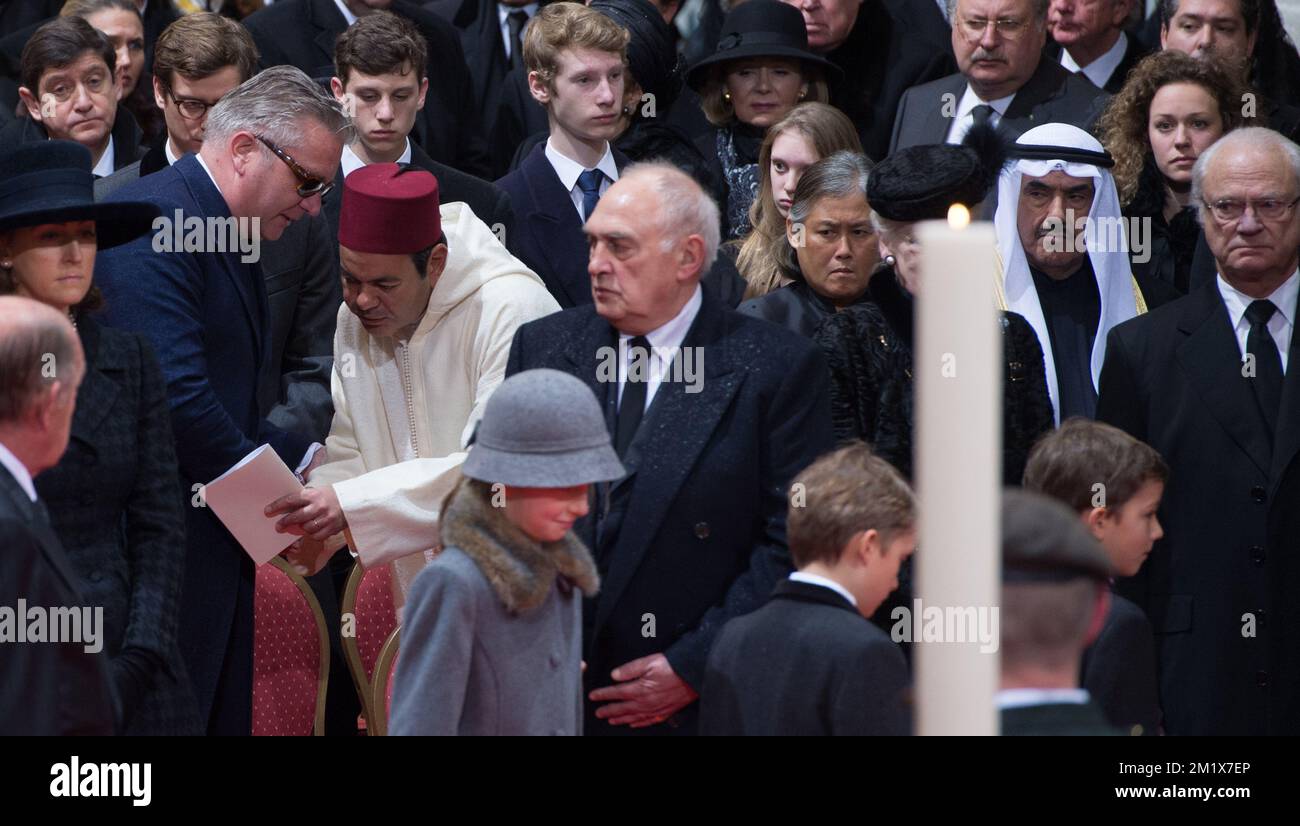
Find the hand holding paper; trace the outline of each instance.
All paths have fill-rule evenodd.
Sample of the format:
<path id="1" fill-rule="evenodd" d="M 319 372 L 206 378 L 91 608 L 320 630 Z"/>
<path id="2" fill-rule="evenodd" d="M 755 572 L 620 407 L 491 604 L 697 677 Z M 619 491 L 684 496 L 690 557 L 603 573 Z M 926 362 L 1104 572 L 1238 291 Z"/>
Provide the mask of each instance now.
<path id="1" fill-rule="evenodd" d="M 284 514 L 275 525 L 275 531 L 301 536 L 306 536 L 318 541 L 323 541 L 343 530 L 347 524 L 338 499 L 331 485 L 320 488 L 302 488 L 278 499 L 265 507 L 266 517 Z"/>
<path id="2" fill-rule="evenodd" d="M 300 491 L 302 487 L 290 470 L 269 445 L 262 445 L 204 488 L 204 500 L 253 560 L 260 565 L 272 559 L 293 541 L 292 537 L 276 531 L 275 520 L 265 516 L 266 504 Z"/>

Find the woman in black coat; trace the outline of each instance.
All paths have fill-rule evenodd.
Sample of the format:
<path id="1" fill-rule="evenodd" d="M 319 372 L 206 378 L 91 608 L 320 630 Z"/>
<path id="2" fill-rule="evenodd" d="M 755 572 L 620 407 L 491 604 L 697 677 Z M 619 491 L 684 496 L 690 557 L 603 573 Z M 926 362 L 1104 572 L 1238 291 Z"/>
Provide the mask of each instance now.
<path id="1" fill-rule="evenodd" d="M 1191 197 L 1192 168 L 1197 157 L 1225 133 L 1242 125 L 1241 102 L 1245 89 L 1214 62 L 1198 60 L 1176 51 L 1163 51 L 1142 59 L 1129 75 L 1121 91 L 1110 102 L 1099 123 L 1102 142 L 1116 160 L 1113 172 L 1125 218 L 1144 220 L 1150 227 L 1148 253 L 1131 264 L 1150 308 L 1160 303 L 1151 300 L 1152 286 L 1172 287 L 1178 296 L 1188 293 L 1194 252 L 1202 232 L 1196 216 L 1197 208 Z"/>
<path id="2" fill-rule="evenodd" d="M 134 203 L 94 204 L 89 151 L 68 142 L 52 141 L 20 147 L 0 168 L 35 170 L 31 193 L 15 209 L 0 208 L 0 293 L 18 293 L 70 314 L 85 353 L 86 370 L 79 389 L 68 447 L 58 464 L 34 480 L 56 532 L 75 569 L 86 605 L 103 607 L 102 645 L 111 662 L 113 682 L 121 714 L 120 729 L 124 734 L 200 734 L 197 707 L 176 642 L 184 546 L 183 510 L 164 382 L 156 359 L 142 335 L 100 326 L 91 312 L 101 300 L 91 282 L 96 250 L 120 243 L 147 230 L 157 207 Z M 76 174 L 85 196 L 71 201 L 56 190 L 52 201 L 39 190 L 42 173 Z"/>
<path id="3" fill-rule="evenodd" d="M 824 74 L 840 70 L 809 49 L 805 24 L 798 9 L 777 0 L 750 0 L 727 13 L 715 53 L 694 64 L 687 74 L 687 83 L 698 92 L 706 118 L 715 128 L 696 138 L 696 146 L 712 167 L 711 175 L 715 183 L 714 196 L 722 210 L 722 240 L 741 238 L 750 232 L 748 214 L 759 188 L 758 154 L 768 128 L 786 116 L 800 101 L 826 102 L 829 95 Z"/>
<path id="4" fill-rule="evenodd" d="M 814 336 L 826 355 L 832 376 L 833 417 L 837 440 L 864 439 L 910 479 L 913 472 L 913 355 L 914 293 L 921 288 L 919 252 L 913 234 L 914 222 L 941 218 L 955 201 L 972 207 L 982 200 L 1001 170 L 1004 148 L 989 128 L 975 128 L 962 146 L 920 146 L 898 151 L 873 168 L 867 190 L 885 264 L 871 276 L 867 302 L 848 308 L 828 319 Z M 1019 486 L 1028 455 L 1036 439 L 1053 427 L 1053 411 L 1049 400 L 1042 348 L 1026 319 L 1007 311 L 999 318 L 1004 347 L 1003 482 Z"/>
<path id="5" fill-rule="evenodd" d="M 779 325 L 810 338 L 839 311 L 869 302 L 868 285 L 880 257 L 867 194 L 871 164 L 865 155 L 842 150 L 809 166 L 799 180 L 789 209 L 786 242 L 777 259 L 778 268 L 792 282 L 741 304 L 738 311 Z"/>

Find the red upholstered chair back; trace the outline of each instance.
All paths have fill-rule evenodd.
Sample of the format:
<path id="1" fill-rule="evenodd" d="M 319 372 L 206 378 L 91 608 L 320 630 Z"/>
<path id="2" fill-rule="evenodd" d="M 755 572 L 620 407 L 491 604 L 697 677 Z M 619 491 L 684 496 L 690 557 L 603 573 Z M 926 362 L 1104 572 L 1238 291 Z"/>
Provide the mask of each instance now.
<path id="1" fill-rule="evenodd" d="M 397 626 L 382 645 L 371 687 L 372 702 L 381 713 L 377 713 L 371 733 L 378 736 L 386 735 L 388 730 L 388 720 L 391 709 L 393 686 L 393 682 L 399 654 L 401 629 Z"/>
<path id="2" fill-rule="evenodd" d="M 397 621 L 393 590 L 394 586 L 391 565 L 382 565 L 364 570 L 359 563 L 355 563 L 346 586 L 342 605 L 343 625 L 342 643 L 366 719 L 372 722 L 376 717 L 371 687 L 382 647 L 397 626 Z M 368 723 L 371 734 L 374 726 Z"/>
<path id="3" fill-rule="evenodd" d="M 325 694 L 329 668 L 328 630 L 320 607 L 310 587 L 302 577 L 289 569 L 283 559 L 277 557 L 271 563 L 260 566 L 256 571 L 254 602 L 253 731 L 254 736 L 281 735 L 301 736 L 324 733 Z"/>

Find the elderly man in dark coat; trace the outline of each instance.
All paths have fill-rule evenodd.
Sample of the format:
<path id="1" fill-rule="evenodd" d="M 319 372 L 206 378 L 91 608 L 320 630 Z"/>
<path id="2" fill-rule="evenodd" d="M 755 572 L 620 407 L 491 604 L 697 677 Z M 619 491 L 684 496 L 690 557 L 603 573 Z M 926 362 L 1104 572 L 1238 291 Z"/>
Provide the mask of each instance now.
<path id="1" fill-rule="evenodd" d="M 690 177 L 664 162 L 631 166 L 603 196 L 586 224 L 595 304 L 574 308 L 522 326 L 515 337 L 507 373 L 548 366 L 580 377 L 597 393 L 629 476 L 599 491 L 592 512 L 574 530 L 593 550 L 603 583 L 601 594 L 586 606 L 584 626 L 588 733 L 694 733 L 697 723 L 696 698 L 713 638 L 727 620 L 757 608 L 792 568 L 785 538 L 786 487 L 794 475 L 832 445 L 827 370 L 813 343 L 780 328 L 729 311 L 698 284 L 716 254 L 719 228 L 717 206 Z"/>
<path id="2" fill-rule="evenodd" d="M 1113 328 L 1101 374 L 1097 416 L 1153 446 L 1172 470 L 1158 519 L 1167 531 L 1138 576 L 1120 582 L 1117 589 L 1144 609 L 1155 631 L 1162 705 L 1169 735 L 1300 733 L 1300 568 L 1293 553 L 1300 538 L 1300 461 L 1300 351 L 1293 333 L 1300 290 L 1300 214 L 1300 148 L 1272 130 L 1254 128 L 1232 131 L 1201 156 L 1194 171 L 1193 194 L 1218 271 L 1216 278 L 1164 307 Z"/>

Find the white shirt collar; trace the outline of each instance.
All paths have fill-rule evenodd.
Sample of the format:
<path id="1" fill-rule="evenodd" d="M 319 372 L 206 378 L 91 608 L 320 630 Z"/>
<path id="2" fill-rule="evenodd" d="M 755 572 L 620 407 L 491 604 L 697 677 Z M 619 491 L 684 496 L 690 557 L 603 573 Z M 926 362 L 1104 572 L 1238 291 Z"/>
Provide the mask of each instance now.
<path id="1" fill-rule="evenodd" d="M 92 170 L 93 174 L 98 177 L 105 177 L 114 173 L 115 159 L 115 150 L 113 136 L 110 134 L 108 143 L 99 161 Z"/>
<path id="2" fill-rule="evenodd" d="M 553 147 L 552 141 L 548 138 L 545 147 L 545 154 L 559 177 L 566 191 L 572 191 L 577 184 L 579 176 L 586 170 L 582 165 L 562 154 Z M 612 148 L 607 141 L 605 153 L 595 168 L 600 170 L 610 182 L 618 180 L 618 170 L 612 152 Z"/>
<path id="3" fill-rule="evenodd" d="M 37 501 L 37 495 L 31 475 L 25 466 L 4 444 L 0 442 L 0 466 L 8 470 L 31 500 L 33 502 Z"/>
<path id="4" fill-rule="evenodd" d="M 357 17 L 346 5 L 342 0 L 335 0 L 335 4 L 344 18 L 349 27 L 357 21 Z"/>
<path id="5" fill-rule="evenodd" d="M 172 149 L 170 137 L 169 137 L 164 140 L 164 150 L 166 159 L 169 166 L 175 164 L 179 159 L 179 157 L 175 155 Z"/>
<path id="6" fill-rule="evenodd" d="M 350 145 L 344 145 L 342 152 L 340 164 L 344 179 L 353 172 L 367 164 L 357 155 Z M 410 141 L 408 137 L 405 142 L 405 147 L 403 152 L 396 162 L 402 164 L 411 164 L 412 152 Z"/>
<path id="7" fill-rule="evenodd" d="M 1080 67 L 1066 49 L 1062 48 L 1060 62 L 1063 67 L 1071 72 L 1082 72 L 1097 88 L 1103 88 L 1123 59 L 1127 50 L 1128 42 L 1127 35 L 1121 31 L 1116 43 L 1105 53 L 1085 67 Z"/>
<path id="8" fill-rule="evenodd" d="M 652 348 L 659 351 L 680 347 L 696 316 L 702 303 L 702 288 L 697 284 L 696 290 L 675 317 L 645 336 Z M 624 344 L 634 336 L 620 332 L 620 343 Z"/>
<path id="9" fill-rule="evenodd" d="M 515 11 L 523 11 L 527 14 L 529 22 L 537 12 L 540 3 L 534 2 L 521 7 L 512 7 L 501 3 L 497 5 L 499 25 L 504 46 L 504 52 L 508 61 L 511 57 L 512 44 L 509 35 L 508 16 Z"/>
<path id="10" fill-rule="evenodd" d="M 951 122 L 946 142 L 952 144 L 960 143 L 969 129 L 973 124 L 973 110 L 980 105 L 989 105 L 995 113 L 990 120 L 990 125 L 996 127 L 1006 112 L 1016 93 L 995 100 L 987 101 L 981 100 L 969 83 L 959 102 L 957 111 Z"/>
<path id="11" fill-rule="evenodd" d="M 1300 292 L 1300 269 L 1288 279 L 1266 298 L 1276 306 L 1276 314 L 1282 316 L 1287 324 L 1294 325 L 1295 321 L 1294 315 L 1298 296 Z M 1235 289 L 1221 274 L 1217 276 L 1219 290 L 1229 314 L 1230 320 L 1235 330 L 1241 323 L 1247 308 L 1255 299 Z"/>
<path id="12" fill-rule="evenodd" d="M 212 182 L 214 187 L 221 193 L 220 188 L 213 174 L 200 153 L 195 155 L 198 162 Z M 222 192 L 223 198 L 224 200 L 224 195 Z"/>
<path id="13" fill-rule="evenodd" d="M 998 691 L 995 698 L 998 709 L 1005 709 L 1052 704 L 1075 704 L 1082 705 L 1090 702 L 1090 694 L 1084 689 L 1053 689 L 1019 688 Z"/>
<path id="14" fill-rule="evenodd" d="M 799 571 L 795 571 L 788 576 L 789 580 L 828 588 L 846 599 L 853 607 L 857 609 L 857 602 L 853 595 L 839 583 L 824 577 Z"/>

